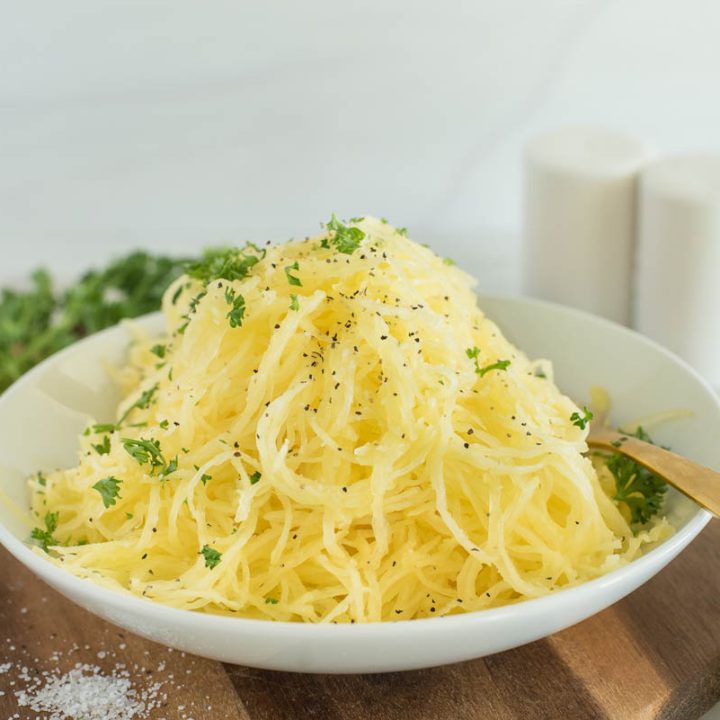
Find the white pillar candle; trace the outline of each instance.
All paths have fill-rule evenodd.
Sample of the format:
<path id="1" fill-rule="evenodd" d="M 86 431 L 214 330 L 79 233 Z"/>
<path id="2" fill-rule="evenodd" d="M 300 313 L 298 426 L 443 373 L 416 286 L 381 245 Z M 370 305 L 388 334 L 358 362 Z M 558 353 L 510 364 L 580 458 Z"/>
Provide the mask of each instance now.
<path id="1" fill-rule="evenodd" d="M 652 164 L 642 173 L 641 182 L 638 255 L 637 260 L 635 322 L 637 329 L 662 343 L 692 364 L 714 384 L 720 387 L 720 156 L 688 156 L 669 158 Z"/>
<path id="2" fill-rule="evenodd" d="M 649 148 L 638 140 L 621 132 L 597 128 L 578 127 L 566 129 L 536 137 L 527 144 L 525 155 L 524 235 L 524 290 L 526 294 L 577 307 L 625 324 L 631 321 L 631 287 L 636 228 L 637 183 L 639 172 L 650 156 Z"/>

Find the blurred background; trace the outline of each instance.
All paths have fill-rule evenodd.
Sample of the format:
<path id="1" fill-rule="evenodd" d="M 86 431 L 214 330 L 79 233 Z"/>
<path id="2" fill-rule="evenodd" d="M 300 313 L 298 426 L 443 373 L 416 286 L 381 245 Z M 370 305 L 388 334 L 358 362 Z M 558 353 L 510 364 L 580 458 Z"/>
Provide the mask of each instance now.
<path id="1" fill-rule="evenodd" d="M 279 240 L 313 231 L 333 211 L 343 216 L 371 213 L 409 227 L 411 236 L 453 256 L 480 277 L 483 290 L 515 292 L 519 287 L 522 176 L 521 149 L 529 136 L 564 124 L 590 122 L 626 130 L 667 152 L 718 149 L 720 117 L 715 75 L 720 64 L 720 5 L 712 0 L 584 0 L 382 1 L 346 2 L 182 3 L 166 1 L 42 2 L 5 3 L 0 24 L 0 236 L 3 280 L 21 276 L 42 262 L 62 277 L 135 247 L 185 254 L 205 245 L 253 238 Z"/>

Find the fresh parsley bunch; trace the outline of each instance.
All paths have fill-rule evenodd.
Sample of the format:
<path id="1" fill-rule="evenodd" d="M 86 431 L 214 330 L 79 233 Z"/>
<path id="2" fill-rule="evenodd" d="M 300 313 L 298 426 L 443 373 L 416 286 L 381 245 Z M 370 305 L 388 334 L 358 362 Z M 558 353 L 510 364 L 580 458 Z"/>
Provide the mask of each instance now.
<path id="1" fill-rule="evenodd" d="M 78 281 L 65 291 L 57 290 L 49 273 L 43 269 L 35 271 L 31 278 L 31 288 L 24 290 L 3 289 L 0 293 L 0 393 L 28 370 L 50 355 L 83 337 L 115 324 L 124 318 L 131 318 L 159 309 L 163 293 L 172 281 L 184 272 L 188 259 L 155 256 L 139 250 L 112 262 L 102 269 L 88 271 Z"/>

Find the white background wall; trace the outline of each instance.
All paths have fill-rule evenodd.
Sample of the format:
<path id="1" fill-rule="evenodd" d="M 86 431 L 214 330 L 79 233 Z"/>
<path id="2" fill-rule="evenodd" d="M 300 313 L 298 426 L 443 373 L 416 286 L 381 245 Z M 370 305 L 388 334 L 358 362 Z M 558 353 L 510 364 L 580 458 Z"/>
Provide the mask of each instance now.
<path id="1" fill-rule="evenodd" d="M 0 278 L 16 277 L 41 262 L 65 274 L 134 246 L 190 253 L 205 244 L 253 238 L 281 239 L 313 230 L 332 210 L 344 215 L 372 213 L 410 227 L 412 235 L 469 264 L 487 290 L 515 289 L 519 248 L 522 143 L 531 133 L 567 123 L 590 122 L 620 127 L 653 141 L 661 150 L 720 149 L 720 95 L 718 91 L 720 4 L 715 0 L 423 0 L 208 2 L 90 0 L 54 2 L 25 1 L 3 4 L 0 36 Z"/>

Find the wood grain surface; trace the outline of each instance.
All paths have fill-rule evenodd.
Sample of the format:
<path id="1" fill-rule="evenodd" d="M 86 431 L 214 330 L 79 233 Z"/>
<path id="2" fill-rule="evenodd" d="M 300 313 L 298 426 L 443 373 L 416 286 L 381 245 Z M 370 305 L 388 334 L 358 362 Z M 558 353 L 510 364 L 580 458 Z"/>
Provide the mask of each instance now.
<path id="1" fill-rule="evenodd" d="M 527 646 L 490 657 L 446 667 L 404 673 L 346 676 L 319 676 L 282 673 L 226 665 L 173 651 L 125 632 L 76 607 L 34 577 L 4 551 L 0 549 L 0 669 L 6 662 L 14 665 L 0 675 L 0 718 L 44 718 L 17 704 L 16 691 L 24 685 L 19 675 L 25 665 L 27 674 L 66 671 L 78 662 L 96 665 L 108 673 L 119 663 L 126 665 L 136 688 L 152 683 L 162 684 L 163 704 L 143 716 L 157 720 L 288 720 L 296 718 L 326 720 L 422 720 L 426 719 L 539 720 L 590 720 L 608 718 L 615 720 L 694 720 L 720 699 L 720 523 L 714 520 L 696 541 L 662 573 L 619 604 L 577 626 Z"/>

